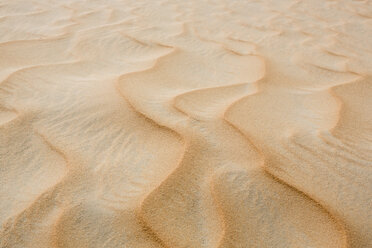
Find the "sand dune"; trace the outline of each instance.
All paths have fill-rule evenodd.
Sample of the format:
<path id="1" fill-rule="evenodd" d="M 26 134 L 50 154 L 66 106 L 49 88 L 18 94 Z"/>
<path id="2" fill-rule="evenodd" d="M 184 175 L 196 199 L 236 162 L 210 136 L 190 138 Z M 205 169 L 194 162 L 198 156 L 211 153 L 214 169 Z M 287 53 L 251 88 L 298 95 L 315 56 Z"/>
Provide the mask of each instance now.
<path id="1" fill-rule="evenodd" d="M 193 1 L 53 0 L 15 1 L 0 1 L 0 248 L 98 248 L 119 247 L 142 248 L 154 247 L 181 248 L 276 248 L 280 247 L 353 248 L 372 248 L 372 58 L 371 37 L 372 4 L 368 1 L 304 1 L 294 0 L 235 1 L 213 0 Z"/>

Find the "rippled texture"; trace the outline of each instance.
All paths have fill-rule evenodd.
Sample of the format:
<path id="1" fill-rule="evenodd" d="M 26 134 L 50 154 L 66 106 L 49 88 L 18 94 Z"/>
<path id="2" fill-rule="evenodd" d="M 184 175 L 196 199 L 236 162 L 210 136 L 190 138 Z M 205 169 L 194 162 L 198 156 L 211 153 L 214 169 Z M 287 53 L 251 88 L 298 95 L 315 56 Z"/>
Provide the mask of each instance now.
<path id="1" fill-rule="evenodd" d="M 183 248 L 287 248 L 291 247 L 338 248 L 372 248 L 372 5 L 370 1 L 300 1 L 282 0 L 244 1 L 210 0 L 176 1 L 82 0 L 50 1 L 2 0 L 0 7 L 0 248 L 115 248 L 119 247 L 142 248 L 152 247 Z"/>

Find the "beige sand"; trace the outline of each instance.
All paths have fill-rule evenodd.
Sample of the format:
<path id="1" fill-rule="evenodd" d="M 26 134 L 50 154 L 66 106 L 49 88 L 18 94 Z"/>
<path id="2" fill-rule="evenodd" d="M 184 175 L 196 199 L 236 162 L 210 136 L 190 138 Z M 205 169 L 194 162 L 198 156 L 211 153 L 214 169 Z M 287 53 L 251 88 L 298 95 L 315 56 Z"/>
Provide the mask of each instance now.
<path id="1" fill-rule="evenodd" d="M 345 248 L 368 248 L 372 246 L 372 1 L 282 0 L 202 0 L 149 0 L 145 1 L 115 0 L 1 0 L 0 8 L 0 248 L 115 248 L 119 247 L 134 248 L 161 247 L 174 248 Z"/>

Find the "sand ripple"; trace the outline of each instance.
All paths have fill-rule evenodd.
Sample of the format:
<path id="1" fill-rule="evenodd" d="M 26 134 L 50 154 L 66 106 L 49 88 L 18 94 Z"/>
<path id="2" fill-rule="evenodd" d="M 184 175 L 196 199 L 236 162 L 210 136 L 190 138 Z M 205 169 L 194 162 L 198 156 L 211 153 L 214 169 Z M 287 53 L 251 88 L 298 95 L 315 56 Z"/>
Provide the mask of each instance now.
<path id="1" fill-rule="evenodd" d="M 372 4 L 367 1 L 221 1 L 121 1 L 33 1 L 17 0 L 0 2 L 0 247 L 9 248 L 144 247 L 202 247 L 209 248 L 284 247 L 344 247 L 363 248 L 372 247 L 372 149 L 371 22 Z"/>

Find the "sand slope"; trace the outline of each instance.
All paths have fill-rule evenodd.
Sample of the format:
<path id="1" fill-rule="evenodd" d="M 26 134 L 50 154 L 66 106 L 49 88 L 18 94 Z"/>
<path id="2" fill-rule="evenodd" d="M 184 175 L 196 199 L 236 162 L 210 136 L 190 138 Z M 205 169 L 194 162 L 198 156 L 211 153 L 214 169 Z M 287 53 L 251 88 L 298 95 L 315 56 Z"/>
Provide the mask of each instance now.
<path id="1" fill-rule="evenodd" d="M 278 248 L 283 247 L 372 248 L 372 65 L 371 29 L 372 5 L 370 1 L 293 1 L 289 0 L 239 1 L 210 0 L 196 1 L 143 1 L 13 0 L 0 3 L 0 248 L 98 248 L 119 247 L 142 248 L 152 247 L 183 248 Z"/>

